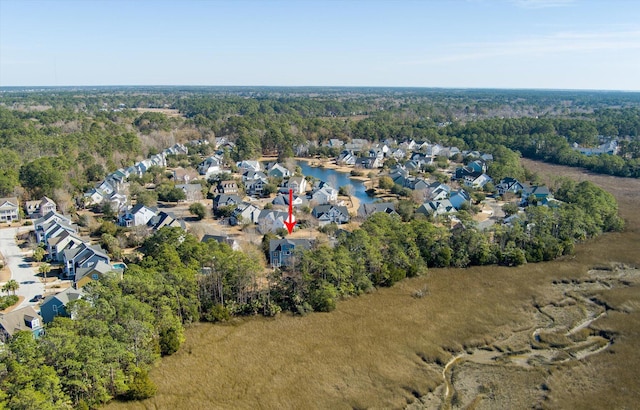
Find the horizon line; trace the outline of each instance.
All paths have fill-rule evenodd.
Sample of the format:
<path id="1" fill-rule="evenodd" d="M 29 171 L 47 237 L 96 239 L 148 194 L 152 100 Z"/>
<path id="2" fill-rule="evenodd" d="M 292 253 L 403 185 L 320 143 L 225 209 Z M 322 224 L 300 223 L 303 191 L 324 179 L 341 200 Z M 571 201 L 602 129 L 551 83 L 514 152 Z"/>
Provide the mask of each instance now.
<path id="1" fill-rule="evenodd" d="M 358 89 L 366 88 L 377 89 L 424 89 L 447 90 L 494 90 L 517 91 L 550 91 L 573 92 L 625 92 L 635 93 L 640 92 L 640 89 L 635 90 L 631 89 L 609 89 L 587 88 L 556 88 L 542 87 L 538 88 L 532 87 L 475 87 L 453 86 L 400 86 L 378 85 L 200 85 L 194 84 L 190 85 L 182 84 L 163 85 L 159 84 L 120 84 L 118 85 L 0 85 L 0 90 L 7 89 L 25 89 L 42 88 L 51 89 L 74 88 L 131 88 L 136 87 L 163 88 L 161 87 L 170 88 L 184 87 L 193 88 L 290 88 L 294 89 L 309 88 L 325 89 L 329 88 Z"/>

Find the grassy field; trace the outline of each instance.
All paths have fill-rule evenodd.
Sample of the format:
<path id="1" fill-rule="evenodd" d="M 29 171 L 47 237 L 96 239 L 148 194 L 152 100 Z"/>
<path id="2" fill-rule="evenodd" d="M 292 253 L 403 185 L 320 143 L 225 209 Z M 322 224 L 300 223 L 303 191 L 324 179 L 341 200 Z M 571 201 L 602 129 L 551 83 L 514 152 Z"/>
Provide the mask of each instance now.
<path id="1" fill-rule="evenodd" d="M 594 322 L 581 334 L 606 335 L 614 340 L 611 346 L 584 359 L 526 369 L 498 363 L 488 365 L 462 364 L 451 369 L 451 382 L 457 391 L 449 402 L 441 402 L 444 366 L 454 356 L 477 347 L 507 350 L 522 343 L 510 339 L 517 334 L 529 334 L 539 316 L 535 306 L 552 298 L 555 282 L 574 283 L 585 279 L 590 268 L 622 263 L 640 267 L 640 181 L 585 174 L 578 170 L 525 161 L 526 165 L 548 180 L 561 173 L 579 179 L 590 179 L 614 194 L 620 203 L 620 212 L 627 222 L 626 232 L 607 235 L 577 247 L 575 255 L 562 260 L 513 268 L 492 267 L 432 270 L 424 277 L 406 280 L 393 287 L 339 303 L 336 311 L 328 314 L 312 314 L 306 317 L 281 316 L 275 319 L 246 319 L 223 325 L 197 324 L 188 329 L 186 343 L 178 353 L 161 361 L 151 374 L 159 389 L 154 398 L 141 402 L 109 404 L 110 409 L 190 408 L 195 409 L 233 408 L 401 408 L 412 403 L 412 408 L 464 407 L 475 408 L 635 408 L 640 399 L 637 383 L 640 373 L 640 295 L 635 285 L 596 292 L 594 296 L 609 309 L 606 315 Z"/>

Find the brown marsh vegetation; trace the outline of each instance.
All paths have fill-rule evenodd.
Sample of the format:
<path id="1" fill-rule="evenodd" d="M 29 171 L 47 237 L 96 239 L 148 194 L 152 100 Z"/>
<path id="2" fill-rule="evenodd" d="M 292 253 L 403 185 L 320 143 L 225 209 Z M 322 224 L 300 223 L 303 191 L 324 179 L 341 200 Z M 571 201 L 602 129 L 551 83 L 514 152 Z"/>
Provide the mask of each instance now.
<path id="1" fill-rule="evenodd" d="M 635 408 L 640 400 L 640 351 L 640 295 L 637 281 L 621 279 L 616 287 L 590 276 L 588 271 L 611 272 L 614 265 L 640 266 L 640 181 L 588 174 L 580 170 L 523 160 L 526 166 L 548 181 L 562 174 L 578 180 L 589 179 L 615 195 L 627 224 L 625 232 L 610 234 L 576 247 L 576 254 L 562 260 L 510 268 L 492 266 L 463 269 L 432 269 L 426 276 L 403 281 L 387 289 L 339 303 L 335 312 L 304 317 L 281 316 L 275 319 L 247 319 L 224 325 L 198 324 L 187 330 L 187 341 L 178 353 L 162 360 L 150 375 L 159 387 L 156 397 L 142 402 L 112 403 L 109 408 L 145 409 L 284 408 L 441 408 Z M 588 337 L 606 338 L 612 345 L 584 358 L 549 363 L 534 353 L 585 342 Z M 462 358 L 444 372 L 453 390 L 445 399 L 443 373 L 446 364 L 456 355 L 479 354 L 484 351 L 510 354 L 513 361 L 466 361 Z M 544 321 L 556 321 L 567 325 L 563 332 L 544 331 L 536 342 L 531 336 Z M 588 314 L 586 304 L 600 305 L 607 312 L 581 329 L 577 326 Z M 530 355 L 524 366 L 513 365 L 524 352 Z M 557 358 L 571 359 L 572 350 L 565 350 Z M 584 286 L 603 282 L 602 286 L 575 291 Z M 571 290 L 560 290 L 559 284 L 571 284 Z M 575 325 L 575 332 L 562 333 Z"/>

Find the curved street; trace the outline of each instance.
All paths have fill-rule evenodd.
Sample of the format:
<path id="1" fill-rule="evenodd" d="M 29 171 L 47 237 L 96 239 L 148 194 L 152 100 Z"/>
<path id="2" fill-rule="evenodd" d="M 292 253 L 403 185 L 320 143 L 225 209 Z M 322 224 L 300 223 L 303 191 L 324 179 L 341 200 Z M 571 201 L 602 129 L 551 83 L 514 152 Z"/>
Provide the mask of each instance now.
<path id="1" fill-rule="evenodd" d="M 0 229 L 0 251 L 4 257 L 4 259 L 11 272 L 11 278 L 15 280 L 19 283 L 19 288 L 16 292 L 16 295 L 25 297 L 24 299 L 16 308 L 21 308 L 30 305 L 35 305 L 37 302 L 31 302 L 32 298 L 37 295 L 43 295 L 45 287 L 44 283 L 40 281 L 36 270 L 31 265 L 30 259 L 31 251 L 24 251 L 17 246 L 16 239 L 16 234 L 26 232 L 33 229 L 33 227 L 13 227 L 9 228 Z M 5 285 L 2 282 L 0 286 Z"/>

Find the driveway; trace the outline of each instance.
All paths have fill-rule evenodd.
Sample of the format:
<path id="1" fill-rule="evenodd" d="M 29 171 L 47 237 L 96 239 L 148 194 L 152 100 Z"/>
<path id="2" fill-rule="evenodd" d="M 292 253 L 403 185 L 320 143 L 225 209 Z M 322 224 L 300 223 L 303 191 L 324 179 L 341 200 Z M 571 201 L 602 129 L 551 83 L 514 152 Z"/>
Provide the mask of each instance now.
<path id="1" fill-rule="evenodd" d="M 24 251 L 17 246 L 16 241 L 16 235 L 18 232 L 23 233 L 33 229 L 32 227 L 17 227 L 15 228 L 8 228 L 0 229 L 0 250 L 11 272 L 12 279 L 16 280 L 20 286 L 16 293 L 18 296 L 24 296 L 24 300 L 17 308 L 25 307 L 29 305 L 34 305 L 37 303 L 29 301 L 37 294 L 44 294 L 44 285 L 36 275 L 37 273 L 36 269 L 31 267 L 30 258 L 31 251 Z"/>

